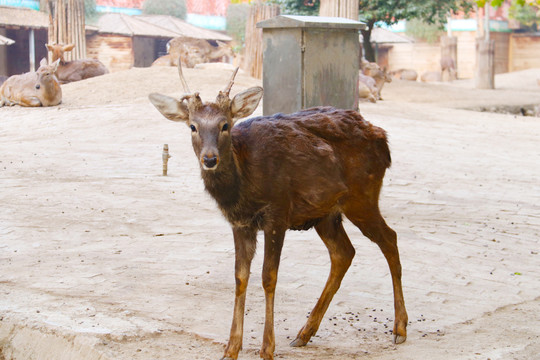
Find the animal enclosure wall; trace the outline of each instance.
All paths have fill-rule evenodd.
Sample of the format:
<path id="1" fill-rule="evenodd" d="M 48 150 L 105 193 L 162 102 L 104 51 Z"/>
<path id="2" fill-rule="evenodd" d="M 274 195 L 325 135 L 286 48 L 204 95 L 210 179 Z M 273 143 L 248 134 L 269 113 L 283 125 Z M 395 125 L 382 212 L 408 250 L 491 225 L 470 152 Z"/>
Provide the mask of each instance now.
<path id="1" fill-rule="evenodd" d="M 397 70 L 402 68 L 413 69 L 417 71 L 419 75 L 428 71 L 440 71 L 441 47 L 439 42 L 431 44 L 423 42 L 418 42 L 414 43 L 395 43 L 388 53 L 388 65 L 390 70 Z M 458 78 L 472 78 L 474 74 L 476 59 L 475 41 L 476 37 L 476 32 L 454 32 L 453 36 L 457 37 L 457 66 Z M 503 73 L 509 71 L 509 33 L 493 32 L 489 34 L 495 42 L 495 73 Z"/>
<path id="2" fill-rule="evenodd" d="M 97 34 L 87 37 L 87 57 L 97 59 L 103 63 L 111 72 L 130 69 L 134 64 L 133 43 L 132 38 L 128 36 L 104 34 Z"/>
<path id="3" fill-rule="evenodd" d="M 540 35 L 536 34 L 511 34 L 509 42 L 509 51 L 510 55 L 509 64 L 509 71 L 515 71 L 533 68 L 540 68 Z"/>
<path id="4" fill-rule="evenodd" d="M 440 70 L 440 48 L 439 44 L 418 43 L 395 43 L 388 53 L 388 64 L 389 70 L 408 69 L 413 69 L 417 71 L 419 75 L 427 71 L 436 71 Z"/>

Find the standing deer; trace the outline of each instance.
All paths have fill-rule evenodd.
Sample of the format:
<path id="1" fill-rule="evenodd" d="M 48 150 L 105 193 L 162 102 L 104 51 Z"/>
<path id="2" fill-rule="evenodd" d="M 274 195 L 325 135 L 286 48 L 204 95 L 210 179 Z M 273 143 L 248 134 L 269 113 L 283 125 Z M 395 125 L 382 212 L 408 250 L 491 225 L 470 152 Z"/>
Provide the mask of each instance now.
<path id="1" fill-rule="evenodd" d="M 358 112 L 327 107 L 315 107 L 289 115 L 279 114 L 255 118 L 242 122 L 237 121 L 252 114 L 261 99 L 263 91 L 261 87 L 249 88 L 230 99 L 229 95 L 236 71 L 225 89 L 219 92 L 215 102 L 203 103 L 198 93 L 190 92 L 179 65 L 179 74 L 186 94 L 178 100 L 155 92 L 149 95 L 150 101 L 167 119 L 187 124 L 192 133 L 192 144 L 201 169 L 201 174 L 206 190 L 216 201 L 219 208 L 231 225 L 234 239 L 236 292 L 232 324 L 223 359 L 237 359 L 242 343 L 245 302 L 250 269 L 256 246 L 256 235 L 259 230 L 264 231 L 264 256 L 262 276 L 266 307 L 264 330 L 260 358 L 272 360 L 275 347 L 274 322 L 274 297 L 283 242 L 287 230 L 305 230 L 314 227 L 329 251 L 331 262 L 330 274 L 321 296 L 291 346 L 304 346 L 317 331 L 327 309 L 355 255 L 355 250 L 342 225 L 342 215 L 346 216 L 370 239 L 380 247 L 389 265 L 393 283 L 395 315 L 394 343 L 403 343 L 406 339 L 407 316 L 402 292 L 401 271 L 396 234 L 385 222 L 379 211 L 378 200 L 385 172 L 391 162 L 385 131 L 365 121 Z"/>
<path id="2" fill-rule="evenodd" d="M 98 60 L 94 59 L 86 59 L 67 61 L 64 58 L 64 52 L 73 50 L 75 44 L 62 45 L 64 44 L 45 44 L 46 48 L 52 53 L 52 60 L 55 61 L 60 58 L 60 64 L 57 73 L 58 78 L 61 83 L 68 83 L 106 74 L 110 71 Z"/>
<path id="3" fill-rule="evenodd" d="M 62 100 L 62 93 L 60 84 L 55 75 L 59 64 L 58 60 L 50 65 L 48 65 L 46 59 L 41 59 L 40 66 L 36 72 L 31 72 L 12 76 L 5 81 L 0 88 L 0 107 L 7 105 L 11 106 L 16 105 L 31 107 L 48 106 L 58 105 Z"/>

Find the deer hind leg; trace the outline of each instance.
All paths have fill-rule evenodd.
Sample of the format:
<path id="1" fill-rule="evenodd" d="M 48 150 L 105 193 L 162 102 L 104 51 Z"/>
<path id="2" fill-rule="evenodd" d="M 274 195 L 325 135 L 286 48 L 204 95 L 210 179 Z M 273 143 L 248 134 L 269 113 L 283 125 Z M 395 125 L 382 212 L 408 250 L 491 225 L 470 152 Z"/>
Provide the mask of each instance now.
<path id="1" fill-rule="evenodd" d="M 230 359 L 237 359 L 238 354 L 242 347 L 245 302 L 251 264 L 256 248 L 256 230 L 243 228 L 233 228 L 233 232 L 235 245 L 235 272 L 236 288 L 233 318 L 231 327 L 229 341 L 224 354 L 223 360 Z"/>
<path id="2" fill-rule="evenodd" d="M 363 234 L 378 245 L 385 257 L 389 266 L 393 284 L 395 316 L 395 322 L 393 331 L 394 337 L 394 343 L 398 344 L 406 341 L 406 329 L 408 318 L 404 302 L 401 280 L 401 267 L 397 243 L 397 235 L 385 222 L 380 213 L 378 207 L 374 206 L 371 211 L 351 212 L 345 212 L 346 216 L 361 230 Z"/>
<path id="3" fill-rule="evenodd" d="M 327 217 L 320 222 L 315 228 L 328 249 L 331 261 L 331 269 L 328 279 L 321 295 L 310 315 L 306 323 L 299 332 L 295 340 L 290 345 L 294 347 L 303 346 L 307 344 L 310 339 L 317 331 L 327 309 L 334 295 L 339 288 L 342 280 L 350 265 L 355 254 L 355 251 L 343 227 L 342 223 L 341 214 Z"/>

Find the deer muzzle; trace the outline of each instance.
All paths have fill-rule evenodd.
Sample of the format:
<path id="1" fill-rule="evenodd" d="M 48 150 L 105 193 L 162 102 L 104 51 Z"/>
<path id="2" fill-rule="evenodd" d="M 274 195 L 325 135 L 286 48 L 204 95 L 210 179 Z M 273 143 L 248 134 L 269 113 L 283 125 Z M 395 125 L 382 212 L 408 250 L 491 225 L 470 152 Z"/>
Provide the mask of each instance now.
<path id="1" fill-rule="evenodd" d="M 204 170 L 214 170 L 216 169 L 219 162 L 219 157 L 215 155 L 203 155 L 202 159 L 201 157 L 201 162 Z"/>

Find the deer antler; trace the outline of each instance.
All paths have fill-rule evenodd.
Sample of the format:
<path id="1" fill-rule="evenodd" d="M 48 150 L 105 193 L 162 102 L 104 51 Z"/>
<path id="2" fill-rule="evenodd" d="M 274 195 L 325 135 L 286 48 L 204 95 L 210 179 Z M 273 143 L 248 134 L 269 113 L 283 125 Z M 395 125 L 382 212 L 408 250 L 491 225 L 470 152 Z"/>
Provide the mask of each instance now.
<path id="1" fill-rule="evenodd" d="M 192 94 L 186 81 L 183 74 L 182 67 L 181 58 L 181 54 L 178 59 L 178 67 L 177 65 L 180 80 L 184 89 L 185 95 L 181 99 L 181 101 L 187 100 L 190 113 L 193 113 L 203 106 L 202 101 L 200 97 L 198 92 Z"/>
<path id="2" fill-rule="evenodd" d="M 181 54 L 178 59 L 178 66 L 177 66 L 180 79 L 181 82 L 184 89 L 184 92 L 187 94 L 191 94 L 191 92 L 187 83 L 183 75 L 181 60 Z"/>
<path id="3" fill-rule="evenodd" d="M 230 91 L 234 83 L 234 79 L 239 69 L 239 67 L 236 67 L 232 74 L 231 78 L 228 85 L 227 86 L 223 91 L 224 94 L 228 96 L 229 96 Z"/>
<path id="4" fill-rule="evenodd" d="M 232 87 L 234 83 L 234 79 L 237 73 L 239 68 L 237 66 L 233 72 L 229 82 L 227 86 L 223 89 L 225 90 L 220 91 L 216 99 L 216 102 L 222 109 L 226 110 L 229 108 L 231 100 L 230 101 L 229 95 Z"/>

